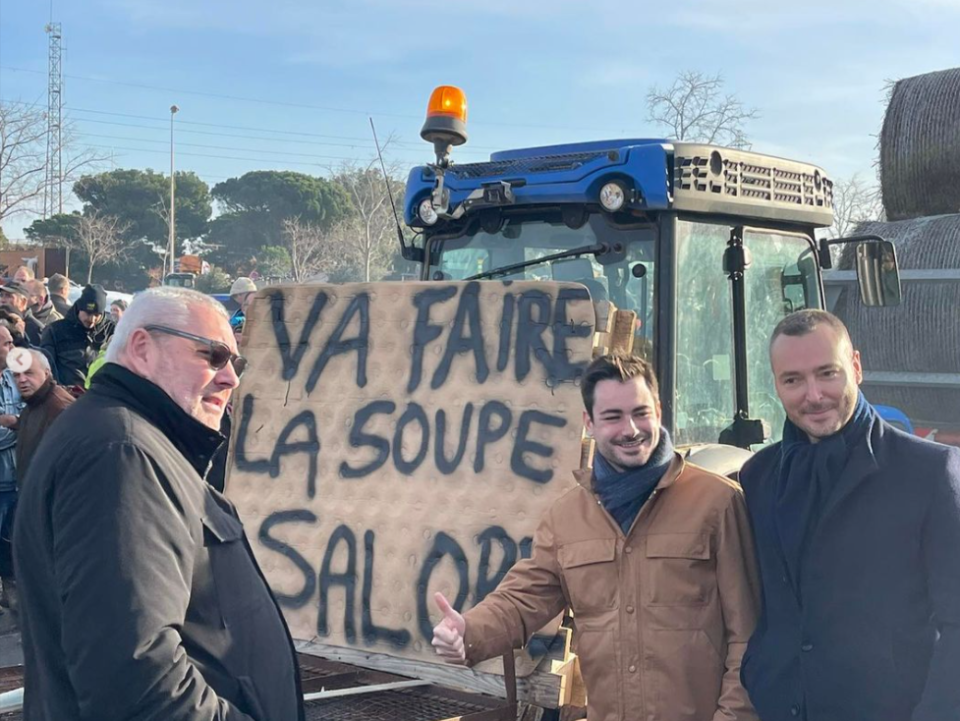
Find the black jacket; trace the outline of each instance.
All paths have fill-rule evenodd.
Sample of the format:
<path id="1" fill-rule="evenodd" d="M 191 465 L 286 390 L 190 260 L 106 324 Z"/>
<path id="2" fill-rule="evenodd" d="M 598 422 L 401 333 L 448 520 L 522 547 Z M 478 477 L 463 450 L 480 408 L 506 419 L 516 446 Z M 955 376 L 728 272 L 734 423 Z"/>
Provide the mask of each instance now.
<path id="1" fill-rule="evenodd" d="M 40 347 L 54 362 L 53 374 L 58 383 L 65 386 L 76 385 L 83 385 L 88 368 L 113 334 L 115 324 L 105 313 L 99 323 L 89 330 L 81 324 L 78 317 L 76 305 L 74 305 L 64 319 L 56 321 L 45 328 L 42 333 Z"/>
<path id="2" fill-rule="evenodd" d="M 44 323 L 34 316 L 32 312 L 28 311 L 23 315 L 25 330 L 25 336 L 28 342 L 31 346 L 35 347 L 40 345 L 43 331 L 46 327 Z"/>
<path id="3" fill-rule="evenodd" d="M 206 476 L 206 481 L 222 494 L 225 490 L 226 469 L 229 453 L 229 445 L 231 441 L 232 421 L 232 407 L 229 403 L 221 420 L 220 432 L 226 439 L 212 459 L 210 469 Z"/>
<path id="4" fill-rule="evenodd" d="M 295 721 L 303 716 L 296 657 L 284 619 L 255 560 L 234 507 L 202 479 L 223 437 L 186 414 L 158 387 L 115 364 L 106 364 L 94 377 L 92 388 L 60 416 L 41 442 L 21 490 L 21 521 L 14 529 L 14 550 L 19 582 L 25 667 L 24 721 Z"/>
<path id="5" fill-rule="evenodd" d="M 68 314 L 72 306 L 71 302 L 61 296 L 50 293 L 49 298 L 57 312 L 64 317 Z"/>
<path id="6" fill-rule="evenodd" d="M 761 451 L 744 466 L 740 477 L 754 531 L 763 587 L 763 611 L 741 666 L 741 678 L 761 719 L 772 721 L 960 721 L 960 452 L 907 435 L 878 420 L 867 439 L 854 447 L 838 484 L 830 493 L 804 554 L 797 588 L 788 576 L 773 514 L 781 456 L 779 443 Z"/>

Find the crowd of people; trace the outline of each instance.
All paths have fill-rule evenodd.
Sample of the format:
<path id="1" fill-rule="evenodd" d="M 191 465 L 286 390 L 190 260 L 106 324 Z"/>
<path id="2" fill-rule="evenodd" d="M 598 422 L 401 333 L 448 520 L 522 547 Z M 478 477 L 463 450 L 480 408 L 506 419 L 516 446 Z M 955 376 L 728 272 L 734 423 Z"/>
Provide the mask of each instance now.
<path id="1" fill-rule="evenodd" d="M 69 300 L 69 280 L 61 274 L 54 274 L 45 282 L 36 278 L 29 266 L 19 266 L 0 286 L 0 428 L 0 614 L 18 605 L 10 542 L 19 489 L 32 453 L 41 434 L 63 408 L 90 388 L 93 377 L 106 361 L 106 353 L 116 328 L 129 306 L 123 298 L 108 302 L 106 291 L 99 285 L 86 285 L 75 303 Z M 244 313 L 258 288 L 251 279 L 240 277 L 232 285 L 230 298 L 235 310 L 229 320 L 238 344 L 242 334 Z M 216 453 L 208 480 L 219 490 L 223 491 L 227 456 L 225 446 Z M 7 367 L 8 352 L 14 349 L 28 351 L 35 360 L 23 374 Z M 231 425 L 228 406 L 220 429 L 228 438 Z"/>
<path id="2" fill-rule="evenodd" d="M 0 287 L 0 452 L 0 604 L 0 610 L 16 608 L 17 596 L 10 550 L 10 541 L 20 487 L 33 453 L 46 428 L 81 388 L 90 364 L 110 338 L 114 325 L 105 315 L 106 293 L 98 286 L 87 286 L 74 304 L 68 301 L 69 283 L 65 276 L 54 274 L 46 283 L 36 278 L 30 268 L 21 265 Z M 8 358 L 26 359 L 22 368 L 8 364 Z"/>
<path id="3" fill-rule="evenodd" d="M 674 448 L 662 420 L 657 378 L 650 363 L 638 356 L 611 354 L 594 359 L 581 378 L 585 428 L 597 446 L 592 467 L 574 472 L 576 483 L 541 519 L 529 558 L 516 563 L 493 593 L 463 613 L 438 593 L 433 645 L 443 661 L 471 665 L 522 646 L 550 620 L 569 608 L 592 721 L 642 719 L 657 721 L 947 721 L 960 715 L 960 451 L 912 437 L 884 423 L 860 391 L 862 364 L 844 325 L 828 312 L 807 310 L 785 317 L 769 340 L 770 365 L 786 416 L 782 440 L 759 451 L 743 468 L 738 483 L 695 466 Z M 237 322 L 220 302 L 189 289 L 159 287 L 139 294 L 115 325 L 105 317 L 102 292 L 90 286 L 62 319 L 43 328 L 40 349 L 18 345 L 10 325 L 0 322 L 0 469 L 0 495 L 19 487 L 19 512 L 13 535 L 25 659 L 25 721 L 144 720 L 296 721 L 305 718 L 296 657 L 286 621 L 251 551 L 241 519 L 212 476 L 231 397 L 248 363 L 238 352 Z M 57 383 L 56 367 L 70 384 L 102 337 L 109 339 L 102 365 L 79 400 Z M 233 294 L 240 314 L 247 310 L 255 288 L 239 282 Z"/>

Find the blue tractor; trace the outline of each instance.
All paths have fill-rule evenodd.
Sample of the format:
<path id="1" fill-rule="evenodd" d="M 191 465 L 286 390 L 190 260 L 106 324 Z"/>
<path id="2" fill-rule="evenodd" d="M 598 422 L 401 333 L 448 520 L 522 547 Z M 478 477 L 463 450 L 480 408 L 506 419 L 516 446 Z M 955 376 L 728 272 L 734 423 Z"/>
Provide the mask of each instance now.
<path id="1" fill-rule="evenodd" d="M 830 245 L 854 241 L 862 299 L 871 306 L 899 303 L 899 282 L 892 245 L 875 236 L 816 242 L 815 231 L 833 224 L 832 180 L 816 166 L 743 150 L 662 139 L 618 139 L 493 152 L 488 162 L 452 164 L 451 148 L 466 141 L 466 102 L 459 89 L 446 86 L 435 90 L 421 136 L 435 145 L 437 162 L 412 169 L 406 187 L 403 218 L 419 237 L 403 247 L 404 258 L 421 263 L 423 280 L 497 279 L 575 281 L 584 284 L 594 299 L 637 312 L 634 347 L 653 359 L 660 379 L 664 423 L 679 445 L 721 444 L 748 449 L 779 438 L 784 418 L 767 360 L 767 342 L 776 323 L 793 310 L 825 307 L 821 268 L 830 267 Z"/>

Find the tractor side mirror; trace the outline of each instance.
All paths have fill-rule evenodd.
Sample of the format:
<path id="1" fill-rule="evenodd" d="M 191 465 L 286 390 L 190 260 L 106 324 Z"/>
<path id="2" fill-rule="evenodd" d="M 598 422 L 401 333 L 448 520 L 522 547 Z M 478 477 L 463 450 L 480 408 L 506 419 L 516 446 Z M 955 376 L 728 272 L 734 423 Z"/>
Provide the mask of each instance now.
<path id="1" fill-rule="evenodd" d="M 885 241 L 869 241 L 858 244 L 856 248 L 856 267 L 861 297 L 864 306 L 882 307 L 899 305 L 903 299 L 895 250 L 893 242 Z"/>
<path id="2" fill-rule="evenodd" d="M 856 269 L 861 298 L 864 305 L 870 307 L 896 306 L 900 304 L 902 297 L 899 273 L 894 244 L 876 235 L 864 235 L 820 241 L 818 254 L 821 268 L 828 269 L 833 268 L 829 246 L 856 243 Z"/>

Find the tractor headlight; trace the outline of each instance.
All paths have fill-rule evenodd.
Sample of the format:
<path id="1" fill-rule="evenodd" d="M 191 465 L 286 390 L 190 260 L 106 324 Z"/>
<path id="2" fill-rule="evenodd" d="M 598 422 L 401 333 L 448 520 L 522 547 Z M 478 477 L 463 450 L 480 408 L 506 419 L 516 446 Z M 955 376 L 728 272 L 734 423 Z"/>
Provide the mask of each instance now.
<path id="1" fill-rule="evenodd" d="M 621 210 L 626 202 L 626 192 L 624 186 L 618 182 L 609 182 L 601 187 L 599 199 L 601 206 L 606 210 L 610 212 L 615 212 Z"/>
<path id="2" fill-rule="evenodd" d="M 434 225 L 439 220 L 439 216 L 437 212 L 433 207 L 432 198 L 428 197 L 421 201 L 418 210 L 418 215 L 420 219 L 425 225 L 430 226 Z"/>

